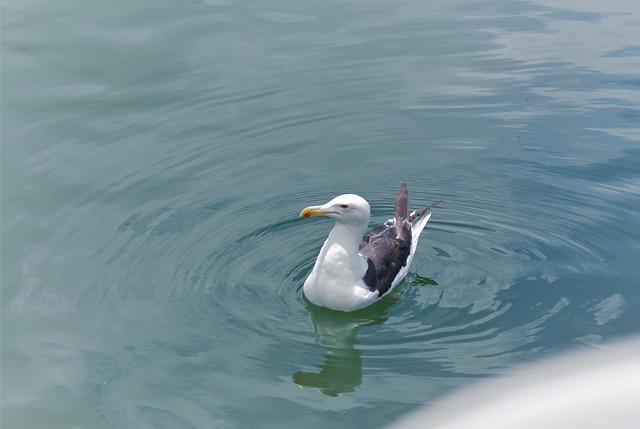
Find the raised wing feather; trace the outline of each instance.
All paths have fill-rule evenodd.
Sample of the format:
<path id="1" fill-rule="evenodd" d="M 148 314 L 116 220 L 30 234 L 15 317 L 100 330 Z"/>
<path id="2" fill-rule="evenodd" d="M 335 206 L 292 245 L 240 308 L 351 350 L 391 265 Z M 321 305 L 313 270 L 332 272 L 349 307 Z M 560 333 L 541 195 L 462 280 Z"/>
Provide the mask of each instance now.
<path id="1" fill-rule="evenodd" d="M 409 220 L 409 205 L 407 189 L 405 182 L 401 182 L 397 192 L 394 208 L 394 220 L 378 226 L 366 233 L 360 246 L 360 253 L 367 258 L 368 268 L 363 279 L 371 291 L 377 291 L 380 297 L 389 290 L 399 272 L 406 264 L 410 253 L 411 243 L 411 224 Z"/>

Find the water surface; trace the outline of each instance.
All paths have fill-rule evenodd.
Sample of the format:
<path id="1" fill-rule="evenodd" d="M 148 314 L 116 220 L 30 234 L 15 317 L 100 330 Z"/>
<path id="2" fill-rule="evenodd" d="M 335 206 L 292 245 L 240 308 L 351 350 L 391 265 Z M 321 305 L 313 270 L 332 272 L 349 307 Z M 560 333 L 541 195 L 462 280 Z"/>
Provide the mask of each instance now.
<path id="1" fill-rule="evenodd" d="M 2 4 L 2 424 L 8 428 L 110 428 L 383 427 L 405 413 L 480 379 L 502 374 L 514 366 L 574 349 L 591 348 L 640 331 L 640 228 L 640 12 L 635 1 L 414 1 L 280 2 L 135 0 L 126 2 L 10 0 Z M 423 235 L 409 276 L 398 291 L 375 306 L 351 315 L 307 306 L 299 289 L 332 225 L 328 219 L 298 219 L 299 210 L 346 192 L 362 194 L 372 205 L 372 222 L 382 222 L 390 216 L 397 182 L 406 179 L 414 209 L 443 197 Z"/>

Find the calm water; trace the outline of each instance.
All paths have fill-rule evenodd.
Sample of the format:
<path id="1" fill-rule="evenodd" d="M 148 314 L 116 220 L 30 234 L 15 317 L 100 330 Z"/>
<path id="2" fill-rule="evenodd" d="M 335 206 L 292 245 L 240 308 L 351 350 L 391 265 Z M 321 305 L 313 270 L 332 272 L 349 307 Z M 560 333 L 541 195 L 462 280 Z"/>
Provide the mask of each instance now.
<path id="1" fill-rule="evenodd" d="M 504 372 L 514 365 L 640 333 L 640 9 L 636 0 L 426 1 L 158 1 L 4 0 L 2 10 L 2 428 L 381 428 L 421 404 L 430 404 L 455 389 Z M 410 275 L 397 294 L 364 311 L 348 315 L 308 308 L 299 290 L 332 223 L 325 219 L 298 219 L 300 209 L 349 191 L 369 199 L 376 223 L 390 217 L 396 185 L 406 179 L 414 209 L 444 197 L 423 235 Z"/>

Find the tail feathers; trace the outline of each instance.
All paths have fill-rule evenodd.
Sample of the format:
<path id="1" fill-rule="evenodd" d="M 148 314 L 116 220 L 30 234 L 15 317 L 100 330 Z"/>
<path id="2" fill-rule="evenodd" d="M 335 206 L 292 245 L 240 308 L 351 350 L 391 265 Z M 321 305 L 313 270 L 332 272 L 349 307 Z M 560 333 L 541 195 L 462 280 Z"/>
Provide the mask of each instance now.
<path id="1" fill-rule="evenodd" d="M 431 209 L 440 203 L 442 203 L 444 200 L 441 199 L 418 211 L 413 213 L 409 216 L 409 222 L 413 222 L 421 217 Z"/>
<path id="2" fill-rule="evenodd" d="M 419 218 L 416 222 L 412 224 L 412 234 L 411 249 L 410 258 L 412 258 L 416 251 L 417 245 L 421 234 L 426 225 L 431 217 L 431 213 L 430 212 Z"/>
<path id="3" fill-rule="evenodd" d="M 407 186 L 405 182 L 401 181 L 397 191 L 394 209 L 394 218 L 397 231 L 397 237 L 407 242 L 411 242 L 412 232 L 412 223 L 417 220 L 419 225 L 413 225 L 413 236 L 416 236 L 415 232 L 419 229 L 418 236 L 421 231 L 428 220 L 420 219 L 429 211 L 444 200 L 441 199 L 420 210 L 410 214 L 409 211 L 409 202 Z"/>

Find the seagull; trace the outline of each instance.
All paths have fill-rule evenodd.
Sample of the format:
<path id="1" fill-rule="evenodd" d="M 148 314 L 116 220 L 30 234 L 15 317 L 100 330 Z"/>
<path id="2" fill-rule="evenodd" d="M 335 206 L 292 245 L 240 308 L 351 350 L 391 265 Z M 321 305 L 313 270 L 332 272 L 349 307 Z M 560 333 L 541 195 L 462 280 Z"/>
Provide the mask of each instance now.
<path id="1" fill-rule="evenodd" d="M 304 282 L 303 291 L 307 299 L 315 305 L 345 312 L 351 312 L 371 305 L 400 283 L 408 273 L 420 235 L 432 214 L 427 212 L 443 200 L 438 201 L 419 211 L 410 213 L 406 182 L 402 181 L 397 191 L 394 210 L 394 217 L 368 231 L 367 229 L 370 219 L 370 204 L 363 198 L 354 194 L 340 195 L 323 205 L 305 207 L 299 215 L 304 218 L 319 216 L 327 216 L 335 220 L 335 225 L 321 249 L 311 272 Z"/>

